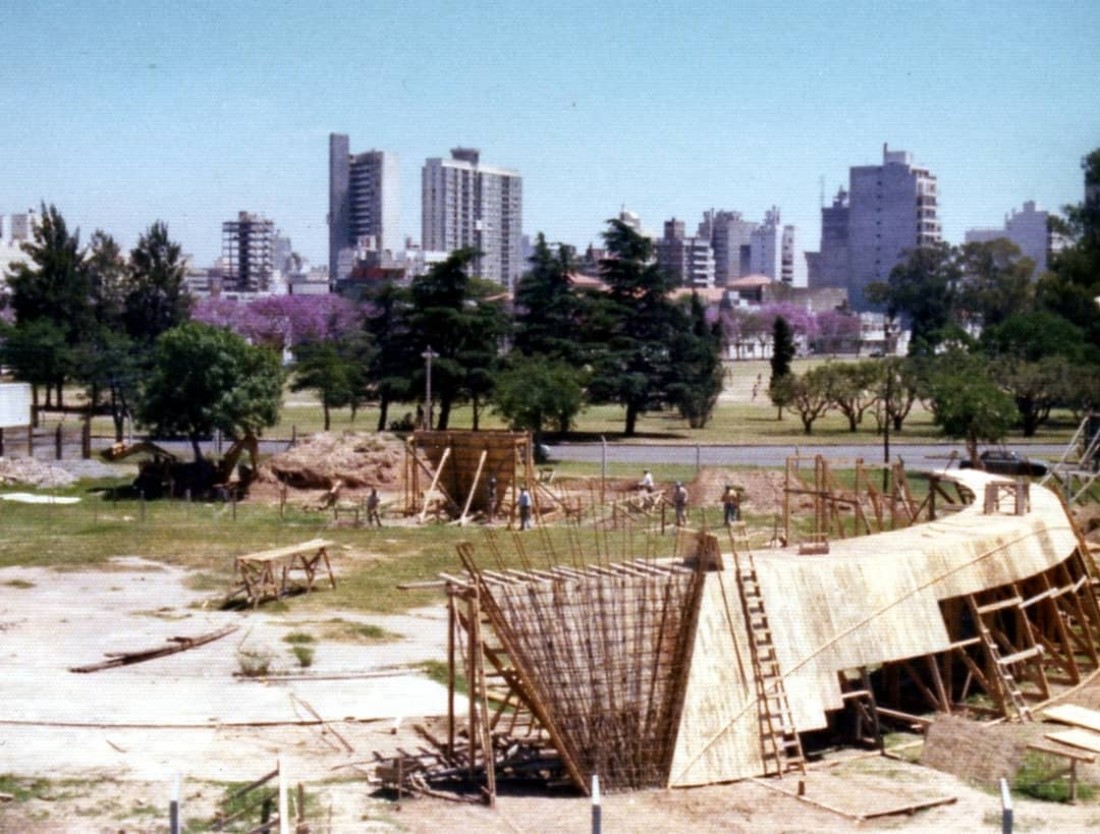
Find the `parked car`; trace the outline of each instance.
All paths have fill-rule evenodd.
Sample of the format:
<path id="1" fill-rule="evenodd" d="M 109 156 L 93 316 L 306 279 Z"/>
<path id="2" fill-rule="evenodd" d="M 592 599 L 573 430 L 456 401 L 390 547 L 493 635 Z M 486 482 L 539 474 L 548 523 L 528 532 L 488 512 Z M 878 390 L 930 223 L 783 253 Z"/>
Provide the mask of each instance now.
<path id="1" fill-rule="evenodd" d="M 983 468 L 990 473 L 1005 475 L 1039 477 L 1046 475 L 1048 471 L 1048 466 L 1042 462 L 1032 461 L 1014 451 L 1005 449 L 989 449 L 979 453 Z M 959 468 L 973 468 L 972 460 L 965 459 L 959 462 Z"/>

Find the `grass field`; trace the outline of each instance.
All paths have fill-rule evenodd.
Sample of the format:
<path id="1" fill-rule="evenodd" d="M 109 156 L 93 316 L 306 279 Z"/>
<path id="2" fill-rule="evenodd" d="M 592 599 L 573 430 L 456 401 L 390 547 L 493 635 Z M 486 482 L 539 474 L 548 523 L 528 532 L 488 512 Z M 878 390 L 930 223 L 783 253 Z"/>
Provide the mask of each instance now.
<path id="1" fill-rule="evenodd" d="M 331 515 L 289 506 L 281 516 L 277 507 L 259 504 L 111 501 L 112 488 L 129 482 L 129 475 L 83 483 L 53 493 L 81 497 L 77 505 L 29 505 L 0 501 L 0 566 L 31 565 L 68 569 L 106 566 L 110 557 L 132 555 L 190 568 L 194 584 L 215 598 L 229 587 L 235 555 L 303 541 L 321 535 L 334 540 L 342 577 L 336 591 L 294 600 L 289 604 L 390 612 L 411 608 L 440 596 L 429 590 L 395 592 L 396 585 L 434 579 L 440 571 L 458 569 L 455 544 L 484 535 L 479 529 L 437 524 L 394 524 L 379 530 L 331 526 Z M 766 361 L 731 364 L 726 389 L 712 420 L 704 430 L 693 431 L 675 414 L 647 414 L 639 421 L 639 437 L 629 442 L 678 442 L 706 444 L 798 443 L 807 441 L 796 415 L 779 420 L 764 391 L 769 371 Z M 266 436 L 289 438 L 293 431 L 301 436 L 321 429 L 321 409 L 314 399 L 300 392 L 289 396 L 280 425 Z M 577 428 L 578 437 L 621 439 L 622 409 L 596 406 L 580 416 Z M 833 414 L 814 425 L 813 443 L 879 443 L 872 421 L 853 435 L 842 418 Z M 927 413 L 917 408 L 893 443 L 941 438 Z M 368 407 L 353 418 L 347 410 L 335 412 L 332 430 L 374 431 L 378 413 Z M 655 477 L 662 483 L 692 479 L 696 473 L 691 461 L 653 468 Z M 1036 437 L 1037 441 L 1066 440 L 1076 425 L 1067 415 Z M 598 465 L 567 463 L 557 465 L 557 477 L 598 475 Z M 611 463 L 606 474 L 612 478 L 637 478 L 635 466 Z M 453 415 L 452 428 L 470 427 L 470 409 L 459 408 Z M 110 436 L 110 423 L 98 419 L 93 434 Z M 482 428 L 504 428 L 491 414 L 484 414 Z M 814 360 L 800 360 L 794 370 L 803 371 Z M 506 557 L 510 564 L 520 564 L 517 553 Z M 405 408 L 392 409 L 392 417 L 401 416 Z M 50 431 L 49 419 L 39 431 Z"/>
<path id="2" fill-rule="evenodd" d="M 814 423 L 812 434 L 807 436 L 796 413 L 786 412 L 781 420 L 767 397 L 768 361 L 727 362 L 726 388 L 707 426 L 693 431 L 676 412 L 649 412 L 639 418 L 636 437 L 625 442 L 648 442 L 716 444 L 789 443 L 806 442 L 808 437 L 816 444 L 876 443 L 877 434 L 873 418 L 870 414 L 855 433 L 850 432 L 845 416 L 831 412 Z M 279 424 L 265 431 L 267 439 L 288 439 L 322 430 L 324 414 L 316 398 L 308 392 L 287 392 Z M 573 435 L 576 439 L 605 437 L 609 440 L 623 441 L 624 410 L 617 406 L 592 406 L 578 416 Z M 929 413 L 917 403 L 900 433 L 892 434 L 891 441 L 900 444 L 944 439 Z M 332 412 L 332 431 L 375 431 L 379 415 L 377 407 L 369 404 L 353 415 L 348 408 Z M 1071 414 L 1055 412 L 1049 424 L 1040 428 L 1034 442 L 1067 441 L 1078 424 Z M 459 406 L 451 413 L 450 429 L 471 429 L 474 417 L 469 406 Z M 74 431 L 80 420 L 72 414 L 62 417 L 47 414 L 39 430 L 48 431 L 60 421 Z M 106 439 L 113 436 L 113 426 L 108 418 L 98 417 L 93 423 L 93 436 Z M 490 408 L 482 409 L 480 429 L 507 428 Z M 388 410 L 389 423 L 415 411 L 415 404 L 396 404 Z M 829 360 L 820 358 L 795 360 L 793 370 L 796 374 Z M 1018 431 L 1007 439 L 1016 444 L 1022 439 Z M 77 403 L 75 395 L 70 396 L 69 405 Z"/>

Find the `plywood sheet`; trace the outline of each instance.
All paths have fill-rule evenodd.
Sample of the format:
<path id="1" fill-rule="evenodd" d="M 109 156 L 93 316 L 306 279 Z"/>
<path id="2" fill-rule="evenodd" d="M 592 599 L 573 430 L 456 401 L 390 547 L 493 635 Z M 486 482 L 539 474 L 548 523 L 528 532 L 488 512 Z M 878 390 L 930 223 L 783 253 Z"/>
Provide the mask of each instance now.
<path id="1" fill-rule="evenodd" d="M 1043 709 L 1043 714 L 1046 718 L 1060 723 L 1072 725 L 1100 732 L 1100 711 L 1090 709 L 1072 704 L 1064 704 Z"/>
<path id="2" fill-rule="evenodd" d="M 668 780 L 669 787 L 700 785 L 749 777 L 763 772 L 758 712 L 750 651 L 739 594 L 734 575 L 729 571 L 708 573 L 702 595 L 679 729 Z"/>
<path id="3" fill-rule="evenodd" d="M 1084 729 L 1072 729 L 1046 734 L 1045 738 L 1074 747 L 1087 750 L 1091 752 L 1100 753 L 1100 735 Z"/>

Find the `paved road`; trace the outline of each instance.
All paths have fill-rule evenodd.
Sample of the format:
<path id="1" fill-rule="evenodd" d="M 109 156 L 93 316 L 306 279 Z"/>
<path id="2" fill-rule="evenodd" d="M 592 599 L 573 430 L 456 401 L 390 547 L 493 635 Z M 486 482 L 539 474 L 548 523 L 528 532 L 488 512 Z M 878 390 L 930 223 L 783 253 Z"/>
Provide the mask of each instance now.
<path id="1" fill-rule="evenodd" d="M 811 457 L 820 455 L 832 461 L 850 461 L 861 457 L 868 465 L 883 461 L 882 443 L 831 445 L 702 445 L 655 443 L 627 443 L 607 442 L 606 447 L 607 463 L 625 463 L 641 467 L 647 465 L 680 464 L 703 466 L 749 466 L 772 467 L 782 466 L 788 457 L 795 454 Z M 893 461 L 901 458 L 911 469 L 936 469 L 949 465 L 953 453 L 959 459 L 967 457 L 962 443 L 948 443 L 891 444 L 890 456 Z M 604 443 L 565 443 L 548 446 L 551 460 L 600 463 L 605 453 Z M 1009 444 L 1024 457 L 1042 461 L 1058 460 L 1066 449 L 1063 444 L 1021 444 Z M 159 445 L 185 459 L 191 459 L 190 443 L 178 441 L 157 441 Z M 287 449 L 291 444 L 285 440 L 260 440 L 260 454 L 273 454 Z M 35 458 L 52 459 L 55 450 L 48 437 L 36 439 Z M 79 457 L 79 444 L 66 443 L 63 456 L 67 459 Z M 205 453 L 217 455 L 218 451 L 212 442 L 202 444 Z M 94 448 L 105 446 L 97 437 Z M 26 447 L 20 443 L 20 454 Z"/>
<path id="2" fill-rule="evenodd" d="M 628 463 L 640 465 L 683 464 L 706 466 L 754 466 L 769 467 L 782 466 L 788 457 L 794 454 L 809 456 L 820 455 L 832 461 L 850 461 L 860 457 L 868 464 L 883 462 L 883 448 L 881 444 L 825 446 L 821 445 L 720 445 L 628 444 L 606 443 L 606 460 L 610 463 Z M 891 444 L 890 460 L 902 459 L 910 469 L 933 469 L 948 466 L 953 451 L 958 459 L 967 457 L 964 445 L 956 443 Z M 597 463 L 604 459 L 604 445 L 599 443 L 549 445 L 551 460 Z M 1022 456 L 1038 460 L 1058 460 L 1066 448 L 1063 444 L 1037 444 L 1013 446 Z"/>

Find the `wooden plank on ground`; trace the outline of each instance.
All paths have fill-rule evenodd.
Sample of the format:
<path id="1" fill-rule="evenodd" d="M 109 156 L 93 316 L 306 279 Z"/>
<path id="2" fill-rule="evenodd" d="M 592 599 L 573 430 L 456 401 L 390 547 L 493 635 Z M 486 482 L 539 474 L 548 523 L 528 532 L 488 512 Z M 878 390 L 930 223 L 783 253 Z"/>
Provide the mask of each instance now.
<path id="1" fill-rule="evenodd" d="M 229 625 L 215 631 L 194 637 L 175 637 L 170 639 L 169 645 L 155 648 L 128 652 L 110 653 L 109 660 L 98 663 L 70 668 L 69 672 L 86 673 L 138 663 L 195 648 L 223 637 L 237 630 L 239 625 Z"/>
<path id="2" fill-rule="evenodd" d="M 1100 732 L 1100 711 L 1090 709 L 1072 704 L 1064 704 L 1043 709 L 1043 716 L 1050 720 Z"/>
<path id="3" fill-rule="evenodd" d="M 1100 735 L 1087 730 L 1079 729 L 1072 729 L 1045 734 L 1045 738 L 1064 744 L 1100 754 Z"/>

